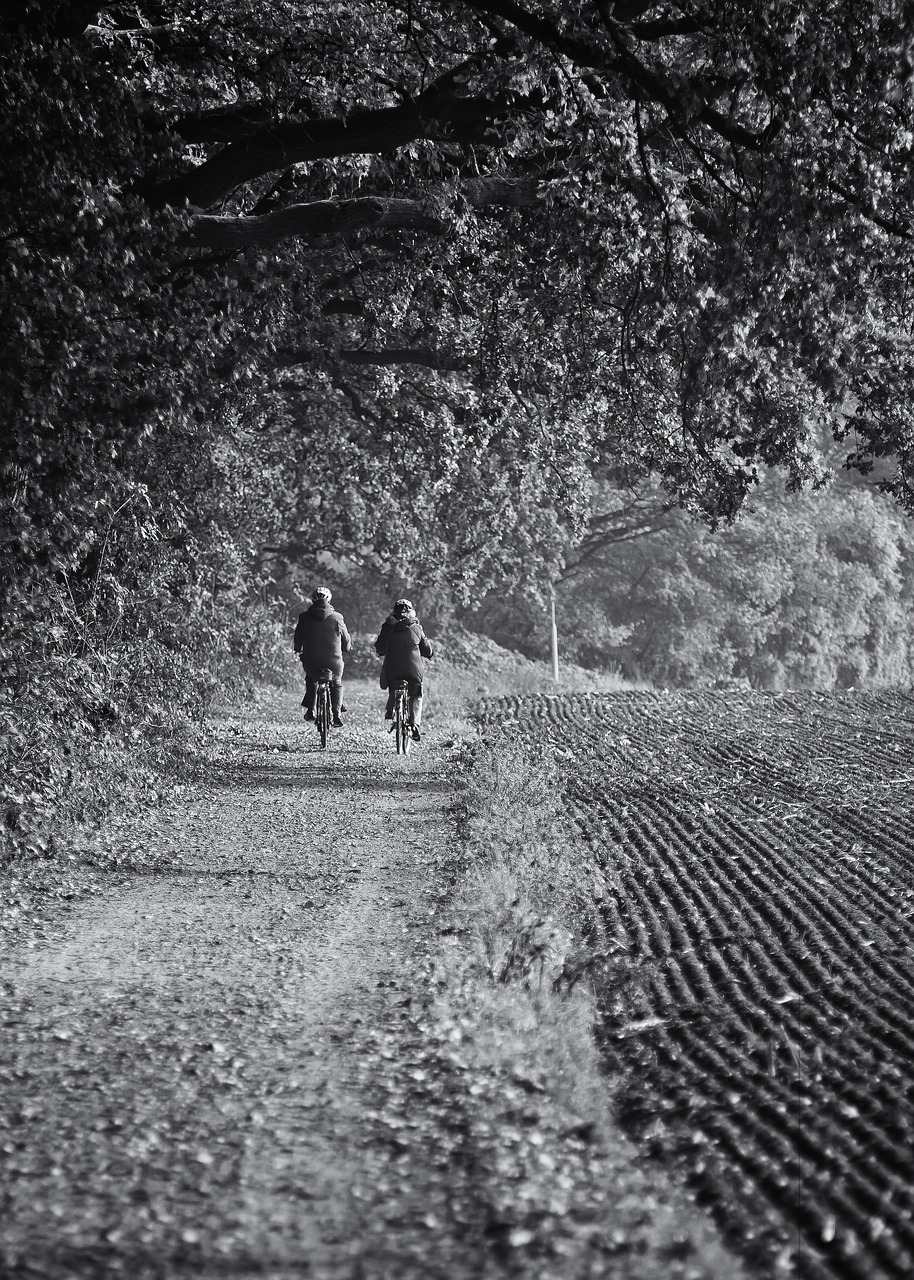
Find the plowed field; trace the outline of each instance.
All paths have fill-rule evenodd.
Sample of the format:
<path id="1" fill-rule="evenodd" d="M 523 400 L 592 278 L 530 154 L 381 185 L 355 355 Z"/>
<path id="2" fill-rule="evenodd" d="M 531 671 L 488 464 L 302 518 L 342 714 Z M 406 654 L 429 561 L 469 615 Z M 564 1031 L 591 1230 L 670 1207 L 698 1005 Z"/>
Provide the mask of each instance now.
<path id="1" fill-rule="evenodd" d="M 488 704 L 487 711 L 517 733 L 549 745 L 566 765 L 574 826 L 606 872 L 604 911 L 609 930 L 633 958 L 638 979 L 623 993 L 607 979 L 602 989 L 602 1039 L 609 1068 L 622 1079 L 619 1113 L 653 1155 L 677 1162 L 755 1274 L 829 1280 L 914 1277 L 914 696 L 907 694 L 727 694 L 632 693 L 508 699 Z"/>

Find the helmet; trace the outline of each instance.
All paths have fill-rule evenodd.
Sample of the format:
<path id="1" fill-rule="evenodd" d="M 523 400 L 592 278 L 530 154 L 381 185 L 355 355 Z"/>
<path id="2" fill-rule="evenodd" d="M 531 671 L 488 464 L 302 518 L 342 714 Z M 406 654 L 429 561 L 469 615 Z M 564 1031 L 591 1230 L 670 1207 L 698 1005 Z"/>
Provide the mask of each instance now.
<path id="1" fill-rule="evenodd" d="M 413 613 L 414 611 L 412 603 L 407 599 L 399 599 L 395 602 L 394 611 L 396 615 L 403 616 Z"/>
<path id="2" fill-rule="evenodd" d="M 315 603 L 329 603 L 332 598 L 332 593 L 327 587 L 317 587 L 312 593 L 311 599 Z"/>

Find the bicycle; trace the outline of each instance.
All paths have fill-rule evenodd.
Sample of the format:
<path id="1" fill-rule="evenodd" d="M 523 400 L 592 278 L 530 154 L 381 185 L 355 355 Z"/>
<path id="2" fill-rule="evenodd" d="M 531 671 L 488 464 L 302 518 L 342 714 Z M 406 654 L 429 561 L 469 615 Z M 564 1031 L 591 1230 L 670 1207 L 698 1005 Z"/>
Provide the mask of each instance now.
<path id="1" fill-rule="evenodd" d="M 327 668 L 320 672 L 316 682 L 314 712 L 314 719 L 318 732 L 321 748 L 326 749 L 328 742 L 332 720 L 331 687 L 332 672 Z"/>
<path id="2" fill-rule="evenodd" d="M 402 680 L 395 685 L 394 718 L 394 725 L 397 754 L 405 754 L 409 752 L 412 740 L 412 729 L 409 716 L 409 688 L 408 681 Z"/>

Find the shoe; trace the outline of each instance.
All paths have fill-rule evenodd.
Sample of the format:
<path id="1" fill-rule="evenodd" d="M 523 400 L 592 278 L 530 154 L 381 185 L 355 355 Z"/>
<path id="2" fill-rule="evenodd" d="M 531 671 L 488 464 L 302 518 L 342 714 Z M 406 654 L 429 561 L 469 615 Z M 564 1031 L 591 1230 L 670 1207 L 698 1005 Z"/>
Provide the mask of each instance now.
<path id="1" fill-rule="evenodd" d="M 314 721 L 314 715 L 313 710 L 307 709 L 304 716 L 305 721 Z"/>
<path id="2" fill-rule="evenodd" d="M 414 726 L 412 729 L 412 739 L 415 743 L 421 741 L 421 734 L 419 728 Z"/>
<path id="3" fill-rule="evenodd" d="M 335 716 L 332 720 L 332 726 L 336 728 L 340 728 L 344 727 L 344 722 L 339 716 Z"/>
<path id="4" fill-rule="evenodd" d="M 348 708 L 345 704 L 341 704 L 340 708 L 340 712 L 343 713 L 348 713 Z"/>

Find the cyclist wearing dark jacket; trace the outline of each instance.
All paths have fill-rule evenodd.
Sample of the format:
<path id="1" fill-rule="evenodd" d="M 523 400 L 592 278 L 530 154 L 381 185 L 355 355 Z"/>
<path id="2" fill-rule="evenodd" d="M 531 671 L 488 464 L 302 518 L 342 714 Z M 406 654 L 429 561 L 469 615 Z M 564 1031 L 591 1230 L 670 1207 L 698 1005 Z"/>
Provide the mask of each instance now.
<path id="1" fill-rule="evenodd" d="M 343 654 L 350 652 L 352 645 L 351 638 L 342 616 L 331 608 L 331 593 L 326 587 L 319 587 L 312 593 L 312 603 L 308 609 L 300 613 L 294 635 L 294 648 L 300 658 L 306 679 L 306 689 L 302 704 L 305 708 L 305 720 L 313 720 L 316 683 L 321 671 L 327 669 L 331 671 L 331 703 L 334 726 L 343 727 L 340 713 L 342 697 Z"/>
<path id="2" fill-rule="evenodd" d="M 375 644 L 377 653 L 384 658 L 380 679 L 381 689 L 389 689 L 385 719 L 392 719 L 395 699 L 395 685 L 405 679 L 409 687 L 409 719 L 414 740 L 419 741 L 421 737 L 420 731 L 424 672 L 424 660 L 433 656 L 432 646 L 425 635 L 410 601 L 402 599 L 396 602 L 393 610 L 384 623 Z"/>

